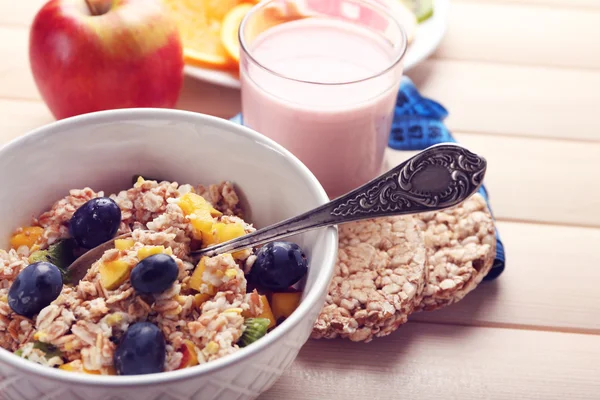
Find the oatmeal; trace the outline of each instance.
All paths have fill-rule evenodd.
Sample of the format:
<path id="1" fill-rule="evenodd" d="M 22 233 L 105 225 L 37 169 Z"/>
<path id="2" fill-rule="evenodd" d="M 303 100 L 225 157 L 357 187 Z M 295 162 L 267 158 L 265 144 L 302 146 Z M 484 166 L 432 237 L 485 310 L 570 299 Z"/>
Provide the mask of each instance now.
<path id="1" fill-rule="evenodd" d="M 146 374 L 191 367 L 231 354 L 259 339 L 290 315 L 300 302 L 302 292 L 291 288 L 306 275 L 308 262 L 301 249 L 294 243 L 274 242 L 257 249 L 248 249 L 195 260 L 190 257 L 190 251 L 233 239 L 255 231 L 253 225 L 244 220 L 236 191 L 230 182 L 207 186 L 181 185 L 175 182 L 147 180 L 140 177 L 132 188 L 108 196 L 89 188 L 75 189 L 33 220 L 31 226 L 18 228 L 10 239 L 10 250 L 0 250 L 0 346 L 33 362 L 74 372 L 109 375 Z M 85 277 L 75 284 L 70 283 L 66 269 L 75 258 L 87 250 L 123 234 L 89 269 Z"/>

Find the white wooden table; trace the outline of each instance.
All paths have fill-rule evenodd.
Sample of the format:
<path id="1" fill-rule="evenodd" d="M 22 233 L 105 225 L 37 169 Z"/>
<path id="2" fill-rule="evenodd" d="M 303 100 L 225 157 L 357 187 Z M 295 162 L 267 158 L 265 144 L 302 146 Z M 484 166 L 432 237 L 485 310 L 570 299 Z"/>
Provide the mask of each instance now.
<path id="1" fill-rule="evenodd" d="M 507 269 L 498 281 L 484 284 L 462 302 L 438 312 L 416 315 L 396 333 L 368 344 L 339 341 L 310 341 L 287 373 L 261 399 L 504 399 L 600 399 L 600 111 L 600 0 L 453 0 L 449 30 L 439 50 L 427 61 L 408 73 L 424 94 L 444 104 L 450 113 L 447 123 L 459 141 L 488 158 L 489 168 L 486 182 L 507 252 Z M 29 70 L 27 54 L 28 26 L 41 0 L 0 1 L 0 139 L 3 143 L 53 119 L 37 92 Z M 228 118 L 240 110 L 239 92 L 187 79 L 178 107 Z"/>

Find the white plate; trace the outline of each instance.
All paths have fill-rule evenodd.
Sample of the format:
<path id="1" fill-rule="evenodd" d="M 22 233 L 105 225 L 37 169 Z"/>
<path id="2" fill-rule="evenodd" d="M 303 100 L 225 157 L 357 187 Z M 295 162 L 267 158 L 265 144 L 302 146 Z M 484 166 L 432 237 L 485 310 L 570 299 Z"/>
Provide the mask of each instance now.
<path id="1" fill-rule="evenodd" d="M 434 13 L 431 18 L 419 25 L 414 40 L 409 47 L 405 56 L 404 69 L 406 71 L 410 70 L 428 57 L 435 51 L 442 39 L 447 28 L 450 0 L 434 0 Z M 184 72 L 189 76 L 221 86 L 233 88 L 240 88 L 240 82 L 236 75 L 228 72 L 193 66 L 185 65 Z"/>

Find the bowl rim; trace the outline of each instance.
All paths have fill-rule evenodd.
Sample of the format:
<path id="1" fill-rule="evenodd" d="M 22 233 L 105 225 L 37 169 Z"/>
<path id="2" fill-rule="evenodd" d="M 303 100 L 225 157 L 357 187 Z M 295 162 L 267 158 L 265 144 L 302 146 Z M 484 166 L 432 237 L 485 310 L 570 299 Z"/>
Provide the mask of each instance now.
<path id="1" fill-rule="evenodd" d="M 270 346 L 282 341 L 286 335 L 306 317 L 319 300 L 320 293 L 326 291 L 333 274 L 337 251 L 338 236 L 336 227 L 322 228 L 324 236 L 324 251 L 319 260 L 323 266 L 312 288 L 305 296 L 296 311 L 275 330 L 257 342 L 219 359 L 189 368 L 178 370 L 144 375 L 110 376 L 68 372 L 35 363 L 15 355 L 4 348 L 0 348 L 0 361 L 24 372 L 67 383 L 91 386 L 116 387 L 127 387 L 158 384 L 183 380 L 206 375 L 219 371 L 248 358 Z M 310 184 L 318 201 L 323 204 L 329 201 L 327 194 L 315 176 L 301 161 L 285 148 L 269 138 L 253 130 L 225 119 L 205 114 L 182 110 L 155 108 L 129 108 L 95 112 L 62 119 L 32 130 L 0 146 L 0 156 L 26 144 L 30 140 L 34 140 L 53 134 L 58 134 L 65 128 L 71 129 L 92 124 L 116 122 L 126 122 L 132 120 L 175 120 L 201 124 L 223 129 L 232 135 L 248 137 L 261 144 L 284 155 L 290 162 L 293 169 Z"/>

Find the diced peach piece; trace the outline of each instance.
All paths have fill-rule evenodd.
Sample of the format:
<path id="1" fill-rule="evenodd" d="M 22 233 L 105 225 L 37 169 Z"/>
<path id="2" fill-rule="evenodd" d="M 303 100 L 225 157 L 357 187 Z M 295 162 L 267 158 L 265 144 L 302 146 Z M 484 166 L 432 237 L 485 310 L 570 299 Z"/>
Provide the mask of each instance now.
<path id="1" fill-rule="evenodd" d="M 214 222 L 213 218 L 207 210 L 196 212 L 190 215 L 190 222 L 193 228 L 193 234 L 194 238 L 198 240 L 202 240 L 203 244 L 209 243 L 213 242 L 213 226 Z"/>
<path id="2" fill-rule="evenodd" d="M 115 248 L 119 250 L 128 250 L 132 248 L 136 242 L 132 239 L 116 239 L 115 242 Z"/>
<path id="3" fill-rule="evenodd" d="M 225 242 L 245 235 L 246 233 L 243 226 L 238 223 L 229 224 L 221 223 L 216 223 L 215 226 L 215 232 L 217 239 L 219 243 Z"/>
<path id="4" fill-rule="evenodd" d="M 79 368 L 80 363 L 78 361 L 77 364 L 78 366 L 76 367 L 74 363 L 76 363 L 73 361 L 68 363 L 60 365 L 59 368 L 59 369 L 72 372 L 82 372 L 81 369 L 82 368 Z"/>
<path id="5" fill-rule="evenodd" d="M 199 364 L 195 346 L 191 341 L 185 340 L 182 347 L 178 350 L 183 354 L 182 359 L 178 369 L 188 368 Z"/>
<path id="6" fill-rule="evenodd" d="M 209 294 L 208 294 L 199 293 L 194 296 L 194 304 L 196 307 L 197 308 L 201 308 L 204 303 L 212 298 L 213 295 Z"/>
<path id="7" fill-rule="evenodd" d="M 128 278 L 130 271 L 130 264 L 122 259 L 118 259 L 106 263 L 102 263 L 99 268 L 100 277 L 100 281 L 103 287 L 108 290 L 113 290 L 117 288 Z"/>
<path id="8" fill-rule="evenodd" d="M 245 235 L 246 233 L 243 226 L 238 223 L 230 224 L 220 223 L 216 223 L 214 228 L 216 240 L 216 243 L 222 243 Z M 231 253 L 234 258 L 238 258 L 244 254 L 244 251 Z"/>
<path id="9" fill-rule="evenodd" d="M 165 247 L 161 245 L 159 246 L 145 246 L 139 249 L 137 254 L 138 258 L 140 261 L 152 255 L 159 254 L 167 254 L 172 255 L 172 249 L 169 247 L 165 249 Z"/>
<path id="10" fill-rule="evenodd" d="M 214 208 L 212 206 L 208 201 L 201 196 L 197 194 L 189 192 L 179 198 L 178 203 L 179 207 L 181 208 L 185 215 L 195 214 L 199 211 L 205 210 L 209 212 L 212 217 L 218 217 L 222 215 L 222 213 Z"/>
<path id="11" fill-rule="evenodd" d="M 206 268 L 205 263 L 205 257 L 202 257 L 200 261 L 194 271 L 188 283 L 189 288 L 193 289 L 200 293 L 201 287 L 204 283 L 202 276 Z M 207 284 L 209 288 L 210 295 L 214 295 L 214 288 L 211 284 Z"/>
<path id="12" fill-rule="evenodd" d="M 271 297 L 272 309 L 273 314 L 276 320 L 279 320 L 279 318 L 288 318 L 295 310 L 298 306 L 300 302 L 302 294 L 301 292 L 289 292 L 285 293 L 273 293 Z"/>
<path id="13" fill-rule="evenodd" d="M 84 368 L 79 360 L 77 360 L 64 364 L 60 365 L 59 368 L 60 369 L 71 372 L 77 372 L 81 373 L 97 375 L 101 375 L 102 373 L 101 371 L 97 370 L 88 370 Z"/>
<path id="14" fill-rule="evenodd" d="M 258 318 L 265 318 L 270 320 L 270 325 L 269 323 L 268 330 L 276 325 L 276 320 L 270 307 L 269 302 L 266 296 L 264 295 L 260 295 L 260 300 L 262 304 L 263 308 L 263 312 L 259 315 L 255 317 Z M 249 318 L 253 317 L 246 311 L 245 310 L 242 314 L 245 318 Z"/>
<path id="15" fill-rule="evenodd" d="M 10 244 L 12 248 L 17 249 L 21 246 L 25 245 L 26 247 L 30 248 L 35 245 L 44 232 L 44 228 L 35 226 L 31 226 L 29 227 L 23 227 L 20 232 L 13 235 L 10 240 Z"/>

